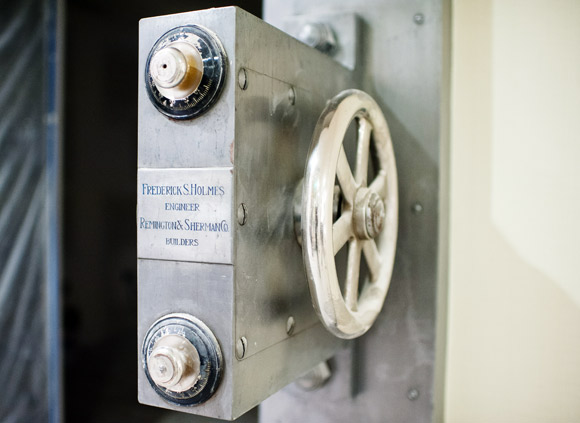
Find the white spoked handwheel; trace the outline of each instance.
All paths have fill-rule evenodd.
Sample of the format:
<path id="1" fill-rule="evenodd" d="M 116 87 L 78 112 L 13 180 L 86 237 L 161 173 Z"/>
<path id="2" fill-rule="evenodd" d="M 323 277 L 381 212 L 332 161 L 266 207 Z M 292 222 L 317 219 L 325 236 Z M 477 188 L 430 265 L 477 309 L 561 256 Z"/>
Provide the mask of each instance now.
<path id="1" fill-rule="evenodd" d="M 302 211 L 301 215 L 303 255 L 314 307 L 326 328 L 337 337 L 348 339 L 355 338 L 363 334 L 372 326 L 382 307 L 390 284 L 396 247 L 398 219 L 398 197 L 396 164 L 388 125 L 377 103 L 367 94 L 358 90 L 347 90 L 332 99 L 320 116 L 313 137 L 306 168 L 302 194 Z M 357 148 L 354 176 L 342 145 L 345 134 L 353 118 L 357 123 Z M 348 241 L 349 245 L 344 293 L 341 290 L 336 270 L 335 255 Z M 341 216 L 333 223 L 333 199 L 336 178 L 342 193 Z M 367 184 L 367 178 L 371 139 L 378 166 L 375 179 Z M 359 290 L 359 279 L 361 255 L 365 258 L 370 274 Z"/>

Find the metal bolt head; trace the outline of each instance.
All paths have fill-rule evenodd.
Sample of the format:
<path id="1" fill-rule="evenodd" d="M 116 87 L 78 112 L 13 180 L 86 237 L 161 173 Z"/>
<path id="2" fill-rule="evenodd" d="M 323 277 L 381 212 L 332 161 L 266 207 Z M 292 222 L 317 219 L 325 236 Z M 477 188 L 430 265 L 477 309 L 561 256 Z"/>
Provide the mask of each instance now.
<path id="1" fill-rule="evenodd" d="M 421 13 L 417 13 L 413 16 L 413 20 L 417 25 L 421 25 L 423 24 L 425 19 L 423 14 Z"/>
<path id="2" fill-rule="evenodd" d="M 243 90 L 246 90 L 248 82 L 247 79 L 247 73 L 245 69 L 241 67 L 238 73 L 238 83 L 239 87 Z"/>
<path id="3" fill-rule="evenodd" d="M 386 209 L 385 204 L 381 197 L 375 192 L 368 188 L 363 187 L 359 189 L 355 195 L 353 214 L 353 227 L 355 235 L 358 239 L 374 239 L 380 234 L 384 226 L 386 215 Z"/>
<path id="4" fill-rule="evenodd" d="M 423 212 L 423 207 L 421 203 L 417 202 L 415 203 L 414 203 L 411 209 L 414 214 L 419 214 Z"/>
<path id="5" fill-rule="evenodd" d="M 288 92 L 288 98 L 291 105 L 294 105 L 296 100 L 296 93 L 294 87 L 290 87 L 289 91 Z"/>
<path id="6" fill-rule="evenodd" d="M 297 38 L 304 43 L 324 53 L 331 55 L 336 51 L 337 45 L 336 37 L 330 25 L 323 23 L 318 23 L 308 23 L 302 27 Z"/>
<path id="7" fill-rule="evenodd" d="M 294 316 L 289 316 L 287 320 L 286 327 L 286 331 L 289 336 L 290 336 L 293 334 L 295 327 L 295 319 L 292 317 Z"/>
<path id="8" fill-rule="evenodd" d="M 331 372 L 330 367 L 326 361 L 323 361 L 315 367 L 308 372 L 297 379 L 296 383 L 302 390 L 307 391 L 312 391 L 320 388 L 325 385 L 330 378 L 332 373 Z"/>
<path id="9" fill-rule="evenodd" d="M 376 237 L 383 229 L 386 212 L 384 202 L 376 192 L 372 192 L 369 197 L 367 205 L 365 212 L 365 223 L 366 229 L 368 236 L 372 239 Z"/>
<path id="10" fill-rule="evenodd" d="M 238 359 L 242 359 L 245 355 L 247 348 L 247 339 L 243 336 L 237 341 L 236 346 L 236 356 Z"/>
<path id="11" fill-rule="evenodd" d="M 243 202 L 238 206 L 237 213 L 237 218 L 239 225 L 243 226 L 246 222 L 247 216 L 247 211 L 246 206 Z"/>
<path id="12" fill-rule="evenodd" d="M 407 397 L 410 401 L 414 401 L 419 398 L 419 393 L 418 389 L 414 388 L 411 388 L 407 393 Z"/>

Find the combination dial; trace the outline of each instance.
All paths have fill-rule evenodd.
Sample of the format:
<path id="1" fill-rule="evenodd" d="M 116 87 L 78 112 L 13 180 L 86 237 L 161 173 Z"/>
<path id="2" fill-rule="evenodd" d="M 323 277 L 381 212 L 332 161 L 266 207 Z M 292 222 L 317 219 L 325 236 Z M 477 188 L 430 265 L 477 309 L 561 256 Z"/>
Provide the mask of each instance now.
<path id="1" fill-rule="evenodd" d="M 209 30 L 196 25 L 189 25 L 175 28 L 164 34 L 154 45 L 147 58 L 145 73 L 145 82 L 148 95 L 155 107 L 166 116 L 176 119 L 189 119 L 201 115 L 217 100 L 224 84 L 226 73 L 226 54 L 218 38 Z"/>
<path id="2" fill-rule="evenodd" d="M 165 316 L 154 323 L 147 333 L 142 346 L 142 366 L 151 385 L 159 395 L 168 401 L 182 405 L 196 405 L 208 400 L 214 393 L 218 387 L 223 367 L 223 362 L 221 350 L 216 338 L 208 327 L 198 319 L 188 314 L 177 313 Z"/>

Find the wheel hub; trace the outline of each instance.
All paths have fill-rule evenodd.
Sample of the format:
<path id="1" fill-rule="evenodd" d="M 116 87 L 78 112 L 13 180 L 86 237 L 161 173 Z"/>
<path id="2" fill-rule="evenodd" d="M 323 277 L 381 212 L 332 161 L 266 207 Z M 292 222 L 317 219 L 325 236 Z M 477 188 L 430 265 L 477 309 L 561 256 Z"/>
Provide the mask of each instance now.
<path id="1" fill-rule="evenodd" d="M 355 198 L 355 203 L 353 217 L 353 228 L 356 236 L 360 239 L 374 239 L 380 234 L 384 226 L 386 211 L 384 202 L 377 193 L 366 187 L 361 187 L 357 192 Z"/>

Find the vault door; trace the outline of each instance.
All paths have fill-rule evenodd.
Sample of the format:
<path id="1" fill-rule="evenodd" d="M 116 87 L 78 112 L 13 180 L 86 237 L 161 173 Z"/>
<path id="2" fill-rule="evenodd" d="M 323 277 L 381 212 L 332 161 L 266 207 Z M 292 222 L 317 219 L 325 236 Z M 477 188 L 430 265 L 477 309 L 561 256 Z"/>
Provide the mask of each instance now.
<path id="1" fill-rule="evenodd" d="M 432 5 L 401 20 L 408 7 L 398 3 L 343 10 L 309 12 L 308 3 L 271 3 L 265 9 L 276 12 L 271 19 L 303 43 L 237 8 L 214 9 L 145 19 L 140 22 L 138 206 L 137 211 L 139 310 L 139 398 L 142 403 L 219 418 L 234 419 L 315 367 L 328 377 L 327 360 L 331 359 L 331 380 L 315 392 L 305 393 L 292 385 L 261 405 L 263 421 L 430 421 L 433 415 L 437 271 L 441 46 L 442 11 Z M 323 377 L 301 386 L 320 387 L 327 378 Z M 393 282 L 384 311 L 380 313 L 392 277 Z M 360 342 L 351 340 L 369 332 Z"/>
<path id="2" fill-rule="evenodd" d="M 345 89 L 358 88 L 350 69 L 240 9 L 231 7 L 144 19 L 140 22 L 139 149 L 137 231 L 138 235 L 139 375 L 139 399 L 142 403 L 224 419 L 236 418 L 338 351 L 346 343 L 323 327 L 312 305 L 301 246 L 297 239 L 295 209 L 315 127 L 328 101 Z M 179 351 L 180 346 L 193 352 L 184 359 Z"/>

